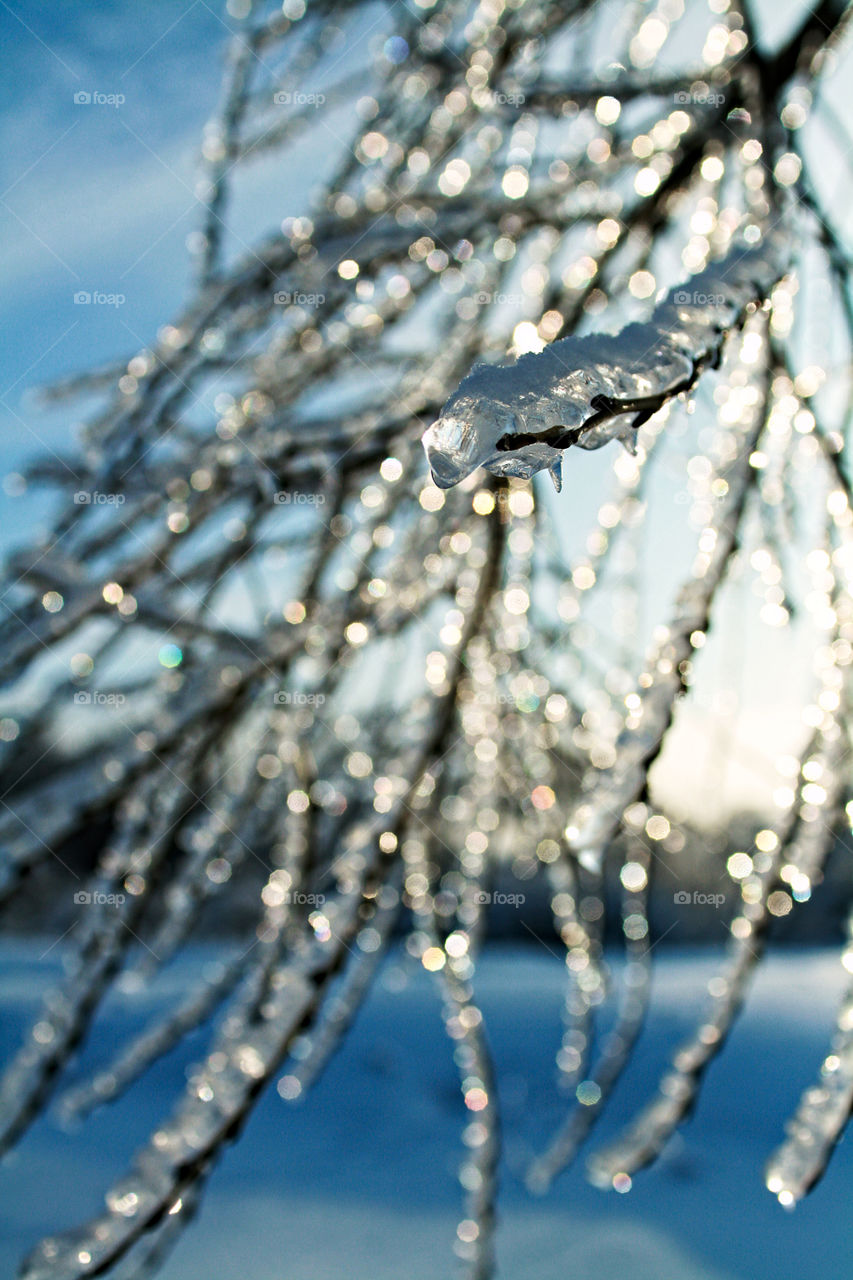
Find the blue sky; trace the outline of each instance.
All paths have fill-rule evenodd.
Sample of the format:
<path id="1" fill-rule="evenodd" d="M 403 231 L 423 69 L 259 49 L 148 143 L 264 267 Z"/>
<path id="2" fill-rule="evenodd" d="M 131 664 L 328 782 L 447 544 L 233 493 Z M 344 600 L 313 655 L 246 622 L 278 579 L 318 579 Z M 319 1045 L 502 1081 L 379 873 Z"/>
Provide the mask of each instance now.
<path id="1" fill-rule="evenodd" d="M 0 350 L 0 417 L 4 471 L 47 446 L 65 453 L 73 444 L 74 407 L 45 414 L 34 409 L 25 391 L 56 377 L 134 353 L 178 307 L 187 277 L 186 237 L 197 222 L 193 190 L 199 131 L 216 104 L 219 58 L 227 31 L 213 4 L 145 6 L 145 21 L 122 0 L 104 0 L 84 6 L 32 3 L 0 6 L 0 34 L 5 52 L 5 74 L 0 87 L 0 224 L 3 344 Z M 22 504 L 0 493 L 1 544 L 20 537 Z M 75 306 L 78 289 L 125 296 L 122 306 Z M 125 96 L 123 105 L 74 103 L 79 92 Z M 50 506 L 48 495 L 27 499 L 28 519 L 42 519 Z"/>
<path id="2" fill-rule="evenodd" d="M 202 3 L 145 7 L 146 22 L 128 21 L 128 4 L 102 2 L 84 7 L 37 4 L 0 8 L 0 28 L 7 56 L 7 72 L 0 90 L 0 119 L 4 304 L 15 324 L 0 357 L 4 388 L 17 377 L 28 383 L 27 364 L 39 358 L 37 381 L 124 352 L 135 343 L 110 314 L 93 307 L 85 317 L 72 307 L 74 290 L 89 288 L 126 294 L 122 318 L 128 327 L 148 334 L 179 302 L 186 271 L 185 237 L 195 224 L 193 185 L 199 130 L 215 105 L 218 83 L 217 64 L 226 30 L 212 6 Z M 125 96 L 122 106 L 76 104 L 73 97 L 80 92 Z"/>
<path id="3" fill-rule="evenodd" d="M 73 448 L 76 405 L 45 413 L 25 392 L 61 376 L 131 356 L 152 341 L 158 328 L 180 311 L 190 273 L 186 237 L 200 225 L 195 189 L 201 131 L 217 105 L 224 52 L 233 26 L 219 0 L 133 5 L 126 0 L 59 6 L 40 0 L 6 4 L 0 2 L 0 39 L 6 55 L 5 76 L 0 87 L 0 269 L 4 283 L 0 311 L 5 339 L 0 350 L 0 461 L 3 473 L 48 448 L 64 453 Z M 254 161 L 244 172 L 228 216 L 230 249 L 237 250 L 278 227 L 284 217 L 304 211 L 307 191 L 319 171 L 317 148 L 306 141 L 290 153 L 285 167 L 276 155 Z M 0 492 L 0 550 L 21 539 L 21 502 Z M 51 507 L 48 494 L 28 496 L 26 526 L 43 519 Z M 122 299 L 114 305 L 74 305 L 79 290 Z M 337 60 L 364 52 L 363 42 L 353 41 Z M 332 163 L 334 138 L 324 139 L 323 163 Z M 74 101 L 79 94 L 91 95 L 90 103 Z"/>

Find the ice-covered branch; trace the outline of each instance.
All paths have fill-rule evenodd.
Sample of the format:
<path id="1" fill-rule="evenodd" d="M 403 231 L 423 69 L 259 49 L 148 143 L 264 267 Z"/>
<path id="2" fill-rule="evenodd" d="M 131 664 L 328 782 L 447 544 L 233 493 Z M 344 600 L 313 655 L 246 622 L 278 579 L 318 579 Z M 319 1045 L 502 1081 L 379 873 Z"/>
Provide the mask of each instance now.
<path id="1" fill-rule="evenodd" d="M 580 861 L 598 867 L 621 826 L 626 809 L 644 796 L 650 767 L 659 754 L 674 714 L 678 698 L 687 685 L 690 660 L 697 646 L 702 643 L 709 624 L 713 602 L 738 543 L 746 501 L 756 475 L 751 459 L 765 426 L 767 403 L 765 399 L 746 408 L 731 440 L 731 456 L 720 469 L 722 502 L 712 524 L 703 532 L 692 578 L 684 585 L 676 601 L 673 616 L 634 693 L 630 719 L 615 746 L 615 765 L 604 772 L 590 772 L 587 793 L 566 832 L 572 848 Z"/>
<path id="2" fill-rule="evenodd" d="M 727 335 L 742 322 L 749 306 L 763 301 L 786 268 L 788 238 L 777 229 L 768 232 L 759 248 L 743 243 L 725 258 L 669 292 L 645 324 L 631 324 L 615 336 L 597 335 L 565 338 L 505 366 L 477 366 L 446 403 L 439 418 L 424 434 L 424 444 L 435 484 L 446 489 L 481 466 L 494 474 L 527 478 L 547 468 L 559 490 L 563 451 L 573 445 L 594 450 L 616 437 L 632 447 L 635 430 L 672 397 L 690 390 L 705 367 L 719 364 Z"/>
<path id="3" fill-rule="evenodd" d="M 766 1168 L 766 1185 L 785 1207 L 790 1207 L 807 1194 L 823 1174 L 853 1110 L 853 988 L 848 987 L 838 1011 L 835 1031 L 826 1057 L 821 1065 L 819 1079 L 804 1092 L 795 1114 L 788 1123 L 786 1140 L 771 1155 Z M 850 919 L 843 962 L 848 974 L 853 966 L 853 918 Z"/>

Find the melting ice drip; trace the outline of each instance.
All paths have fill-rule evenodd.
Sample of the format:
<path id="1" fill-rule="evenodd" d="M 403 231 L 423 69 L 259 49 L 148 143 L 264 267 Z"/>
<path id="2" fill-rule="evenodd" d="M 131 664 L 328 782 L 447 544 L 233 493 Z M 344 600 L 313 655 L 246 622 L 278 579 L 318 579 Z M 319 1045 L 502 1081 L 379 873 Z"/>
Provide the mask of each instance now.
<path id="1" fill-rule="evenodd" d="M 635 430 L 672 396 L 690 389 L 704 367 L 718 366 L 727 334 L 740 323 L 749 304 L 764 298 L 782 273 L 783 235 L 774 231 L 756 248 L 743 244 L 684 284 L 671 290 L 645 323 L 631 323 L 615 335 L 595 334 L 558 340 L 539 353 L 525 355 L 510 365 L 477 365 L 446 403 L 438 420 L 425 431 L 423 441 L 434 482 L 441 488 L 451 488 L 481 466 L 494 475 L 527 478 L 547 468 L 559 492 L 563 451 L 572 445 L 595 450 L 616 437 L 633 452 Z"/>

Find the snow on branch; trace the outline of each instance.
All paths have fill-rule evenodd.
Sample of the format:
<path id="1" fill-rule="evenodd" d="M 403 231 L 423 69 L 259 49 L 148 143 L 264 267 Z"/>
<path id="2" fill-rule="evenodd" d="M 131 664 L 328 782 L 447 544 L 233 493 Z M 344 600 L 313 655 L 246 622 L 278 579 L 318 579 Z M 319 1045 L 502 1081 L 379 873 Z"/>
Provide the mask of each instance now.
<path id="1" fill-rule="evenodd" d="M 630 324 L 614 336 L 598 334 L 561 339 L 506 366 L 477 365 L 443 407 L 439 420 L 424 433 L 423 441 L 434 482 L 443 489 L 459 483 L 480 466 L 495 475 L 527 478 L 546 468 L 560 490 L 562 453 L 572 445 L 595 450 L 616 437 L 632 449 L 635 430 L 674 396 L 692 389 L 704 367 L 719 365 L 727 335 L 741 323 L 750 306 L 765 299 L 785 270 L 788 240 L 778 229 L 770 231 L 756 248 L 743 243 L 684 285 L 671 289 L 646 322 Z"/>

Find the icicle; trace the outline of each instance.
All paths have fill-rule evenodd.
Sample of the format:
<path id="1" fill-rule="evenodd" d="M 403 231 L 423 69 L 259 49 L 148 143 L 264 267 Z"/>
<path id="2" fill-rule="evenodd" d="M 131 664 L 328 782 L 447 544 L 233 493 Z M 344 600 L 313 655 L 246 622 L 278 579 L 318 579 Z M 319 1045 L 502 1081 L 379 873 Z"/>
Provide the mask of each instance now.
<path id="1" fill-rule="evenodd" d="M 791 1207 L 805 1195 L 822 1175 L 850 1117 L 853 1106 L 853 985 L 843 997 L 836 1020 L 836 1032 L 831 1041 L 830 1049 L 821 1066 L 819 1079 L 804 1092 L 795 1113 L 787 1125 L 787 1139 L 774 1151 L 767 1164 L 765 1177 L 767 1186 L 784 1207 Z M 853 971 L 853 915 L 848 922 L 847 944 L 842 961 L 847 972 Z"/>
<path id="2" fill-rule="evenodd" d="M 198 1169 L 203 1169 L 212 1153 L 217 1150 L 246 1109 L 260 1082 L 274 1070 L 284 1047 L 311 1008 L 317 992 L 304 973 L 292 972 L 279 988 L 263 1022 L 235 1042 L 236 1037 L 220 1038 L 215 1059 L 197 1076 L 171 1120 L 154 1133 L 151 1143 L 138 1154 L 134 1173 L 107 1196 L 108 1212 L 90 1224 L 84 1232 L 44 1242 L 25 1264 L 22 1275 L 26 1280 L 69 1279 L 102 1269 L 122 1257 L 147 1229 L 161 1221 Z"/>
<path id="3" fill-rule="evenodd" d="M 593 335 L 556 341 L 539 353 L 522 356 L 513 366 L 477 366 L 445 404 L 440 417 L 425 433 L 423 441 L 434 481 L 442 489 L 456 484 L 481 466 L 495 475 L 528 478 L 543 468 L 553 468 L 568 446 L 596 449 L 617 437 L 634 449 L 631 433 L 671 398 L 693 385 L 703 367 L 719 363 L 728 332 L 742 320 L 750 303 L 761 302 L 785 270 L 787 241 L 780 231 L 769 231 L 761 249 L 740 245 L 721 261 L 670 292 L 645 325 L 631 324 L 615 336 Z"/>
<path id="4" fill-rule="evenodd" d="M 104 862 L 104 877 L 95 880 L 77 944 L 77 953 L 67 979 L 47 995 L 40 1014 L 25 1041 L 0 1078 L 0 1145 L 4 1150 L 21 1134 L 46 1094 L 58 1067 L 63 1065 L 88 1026 L 106 986 L 117 971 L 125 951 L 134 939 L 134 928 L 143 905 L 146 883 L 169 847 L 172 824 L 187 804 L 184 786 L 178 778 L 156 798 L 150 787 L 143 789 L 128 808 L 128 821 Z M 137 878 L 136 893 L 121 893 L 125 876 Z"/>
<path id="5" fill-rule="evenodd" d="M 368 926 L 371 931 L 370 950 L 360 950 L 348 966 L 341 984 L 330 999 L 317 1026 L 306 1037 L 304 1051 L 288 1070 L 285 1089 L 279 1091 L 287 1098 L 303 1097 L 319 1077 L 341 1042 L 367 995 L 376 970 L 383 960 L 388 939 L 400 915 L 400 900 L 399 887 L 395 880 L 383 886 L 380 903 Z"/>
<path id="6" fill-rule="evenodd" d="M 490 1055 L 485 1041 L 482 1015 L 474 1000 L 470 982 L 459 980 L 454 973 L 454 962 L 451 954 L 442 971 L 442 983 L 447 999 L 446 1026 L 457 1047 L 454 1055 L 462 1077 L 465 1104 L 472 1114 L 463 1137 L 470 1152 L 460 1173 L 460 1180 L 466 1190 L 466 1216 L 457 1227 L 456 1251 L 466 1264 L 464 1273 L 469 1280 L 489 1280 L 493 1273 L 495 1215 L 500 1139 L 497 1087 Z"/>
<path id="7" fill-rule="evenodd" d="M 127 1045 L 106 1067 L 101 1069 L 87 1081 L 67 1090 L 58 1100 L 58 1110 L 65 1120 L 78 1118 L 119 1096 L 159 1058 L 168 1053 L 183 1036 L 204 1023 L 233 989 L 244 973 L 245 961 L 241 955 L 231 961 L 215 976 L 205 980 L 172 1013 L 160 1018 Z"/>
<path id="8" fill-rule="evenodd" d="M 817 733 L 801 764 L 800 809 L 796 801 L 776 830 L 763 833 L 762 850 L 742 884 L 742 905 L 729 926 L 730 942 L 725 967 L 708 984 L 711 1002 L 693 1037 L 684 1043 L 675 1054 L 670 1068 L 660 1081 L 658 1093 L 619 1138 L 591 1157 L 588 1163 L 589 1178 L 599 1186 L 612 1186 L 614 1178 L 631 1175 L 655 1158 L 693 1105 L 703 1073 L 722 1048 L 743 1003 L 750 979 L 764 951 L 765 933 L 771 917 L 771 895 L 779 882 L 780 868 L 787 859 L 796 866 L 798 836 L 802 833 L 815 875 L 820 867 L 812 851 L 813 830 L 820 825 L 821 857 L 825 855 L 832 837 L 832 826 L 803 821 L 800 810 L 809 787 L 807 766 L 820 752 L 823 736 Z"/>
<path id="9" fill-rule="evenodd" d="M 531 1163 L 527 1176 L 528 1187 L 537 1192 L 545 1192 L 559 1173 L 571 1165 L 602 1112 L 629 1059 L 644 1022 L 648 1006 L 651 977 L 648 914 L 648 901 L 651 858 L 645 845 L 635 842 L 630 845 L 631 858 L 622 865 L 623 892 L 622 925 L 626 946 L 626 957 L 619 1008 L 614 1026 L 605 1039 L 599 1057 L 588 1078 L 576 1088 L 576 1102 L 543 1154 Z"/>
<path id="10" fill-rule="evenodd" d="M 593 776 L 589 793 L 565 831 L 577 859 L 593 868 L 602 865 L 603 855 L 620 828 L 625 810 L 640 798 L 645 789 L 648 770 L 659 753 L 673 716 L 676 701 L 685 684 L 685 667 L 692 656 L 698 635 L 704 637 L 714 598 L 737 544 L 739 527 L 748 493 L 756 475 L 749 462 L 764 428 L 764 407 L 758 406 L 734 437 L 735 456 L 726 468 L 726 500 L 703 541 L 703 549 L 696 560 L 693 577 L 679 593 L 665 639 L 654 654 L 636 695 L 637 707 L 616 747 L 616 763 L 601 782 Z"/>

